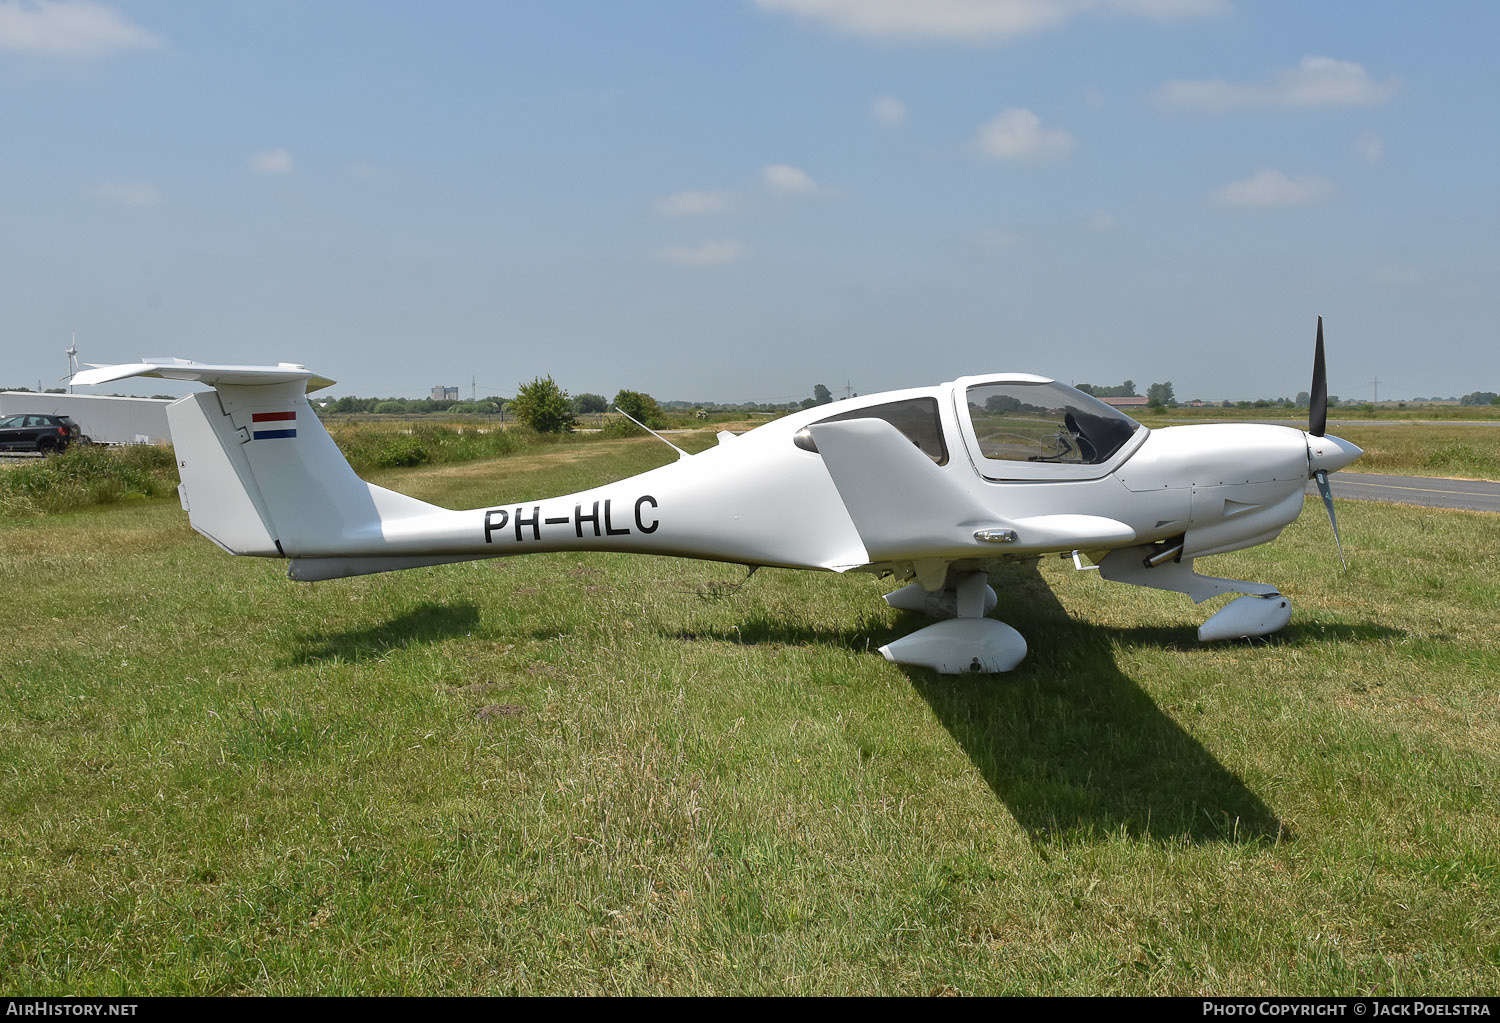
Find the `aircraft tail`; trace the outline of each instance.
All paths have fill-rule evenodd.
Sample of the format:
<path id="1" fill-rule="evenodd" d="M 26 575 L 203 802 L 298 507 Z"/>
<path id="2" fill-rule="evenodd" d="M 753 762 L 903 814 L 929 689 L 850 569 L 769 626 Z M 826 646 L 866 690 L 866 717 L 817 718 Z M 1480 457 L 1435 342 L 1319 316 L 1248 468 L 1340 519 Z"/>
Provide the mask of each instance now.
<path id="1" fill-rule="evenodd" d="M 84 370 L 73 377 L 74 384 L 91 385 L 136 375 L 199 381 L 215 388 L 179 399 L 166 409 L 182 484 L 179 491 L 193 527 L 231 554 L 274 557 L 317 558 L 385 555 L 384 527 L 393 521 L 442 512 L 440 508 L 368 483 L 357 477 L 308 403 L 306 393 L 334 383 L 297 365 L 257 366 L 204 365 L 178 359 Z"/>

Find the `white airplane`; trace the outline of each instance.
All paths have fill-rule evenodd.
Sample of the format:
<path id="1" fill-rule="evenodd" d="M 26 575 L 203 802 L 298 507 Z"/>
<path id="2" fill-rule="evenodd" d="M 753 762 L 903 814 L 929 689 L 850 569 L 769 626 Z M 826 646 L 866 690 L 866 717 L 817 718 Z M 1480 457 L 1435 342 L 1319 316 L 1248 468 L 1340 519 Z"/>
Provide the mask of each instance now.
<path id="1" fill-rule="evenodd" d="M 1027 643 L 1015 629 L 987 616 L 997 603 L 985 569 L 989 560 L 1058 554 L 1092 562 L 1106 580 L 1185 593 L 1198 603 L 1222 593 L 1244 594 L 1211 616 L 1198 631 L 1200 641 L 1270 634 L 1289 623 L 1290 602 L 1271 585 L 1199 575 L 1194 559 L 1266 543 L 1299 516 L 1308 477 L 1316 478 L 1338 537 L 1326 474 L 1352 463 L 1363 451 L 1327 434 L 1322 322 L 1319 317 L 1309 430 L 1257 424 L 1191 425 L 1150 430 L 1096 398 L 1047 377 L 1019 374 L 972 375 L 945 384 L 868 395 L 800 411 L 740 435 L 720 432 L 717 446 L 620 482 L 557 498 L 454 512 L 358 479 L 312 410 L 305 395 L 334 383 L 298 365 L 236 366 L 162 360 L 84 370 L 73 384 L 94 385 L 133 376 L 199 381 L 214 388 L 175 401 L 166 409 L 182 482 L 179 493 L 194 528 L 231 554 L 289 559 L 291 580 L 321 580 L 487 558 L 556 551 L 617 551 L 786 568 L 868 572 L 914 580 L 884 597 L 891 606 L 945 619 L 880 648 L 886 659 L 948 673 L 1009 671 L 1025 656 Z"/>

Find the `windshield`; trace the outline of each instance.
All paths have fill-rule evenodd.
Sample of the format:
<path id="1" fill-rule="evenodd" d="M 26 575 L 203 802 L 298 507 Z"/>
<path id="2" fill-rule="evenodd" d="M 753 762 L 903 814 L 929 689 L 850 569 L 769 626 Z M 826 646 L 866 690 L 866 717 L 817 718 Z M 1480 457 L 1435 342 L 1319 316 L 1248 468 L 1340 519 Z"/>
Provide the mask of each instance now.
<path id="1" fill-rule="evenodd" d="M 1112 458 L 1141 425 L 1095 397 L 1058 382 L 1034 383 L 1014 382 L 972 386 L 967 389 L 967 404 L 976 438 L 984 458 L 1000 460 L 1073 464 L 1100 464 Z"/>

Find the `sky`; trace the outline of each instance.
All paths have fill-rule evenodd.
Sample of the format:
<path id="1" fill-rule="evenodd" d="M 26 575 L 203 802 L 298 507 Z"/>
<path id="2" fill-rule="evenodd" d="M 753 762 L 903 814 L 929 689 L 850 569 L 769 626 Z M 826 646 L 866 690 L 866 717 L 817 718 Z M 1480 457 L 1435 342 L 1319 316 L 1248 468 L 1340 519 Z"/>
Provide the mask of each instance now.
<path id="1" fill-rule="evenodd" d="M 369 0 L 0 0 L 0 386 L 59 386 L 72 336 L 85 363 L 170 355 L 207 362 L 298 362 L 339 382 L 328 394 L 423 396 L 438 383 L 509 396 L 522 381 L 549 374 L 572 393 L 642 390 L 668 401 L 787 401 L 809 395 L 815 382 L 864 394 L 990 372 L 1034 372 L 1071 382 L 1172 381 L 1179 400 L 1294 396 L 1309 386 L 1316 316 L 1326 317 L 1330 391 L 1345 398 L 1445 396 L 1500 388 L 1500 150 L 1499 4 L 1243 0 L 455 0 L 431 4 Z M 182 393 L 148 380 L 135 393 Z"/>

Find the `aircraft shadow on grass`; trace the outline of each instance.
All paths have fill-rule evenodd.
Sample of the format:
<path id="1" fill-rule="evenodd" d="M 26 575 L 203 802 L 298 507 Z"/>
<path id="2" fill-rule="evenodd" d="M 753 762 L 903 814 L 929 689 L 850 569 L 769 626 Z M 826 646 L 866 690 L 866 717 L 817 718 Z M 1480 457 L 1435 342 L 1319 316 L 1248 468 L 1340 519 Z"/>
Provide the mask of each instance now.
<path id="1" fill-rule="evenodd" d="M 1112 834 L 1167 841 L 1246 843 L 1289 840 L 1292 833 L 1266 804 L 1149 696 L 1114 660 L 1116 645 L 1151 645 L 1166 649 L 1201 650 L 1193 626 L 1116 628 L 1089 625 L 1071 618 L 1031 561 L 991 567 L 1005 617 L 1037 642 L 1029 658 L 1010 675 L 944 676 L 923 668 L 903 667 L 912 684 L 1035 844 L 1090 841 Z M 296 637 L 288 663 L 302 665 L 336 659 L 356 661 L 379 657 L 394 649 L 436 642 L 473 632 L 481 617 L 475 603 L 424 604 L 375 626 L 338 632 L 309 632 Z M 736 626 L 678 633 L 678 639 L 714 639 L 743 644 L 828 644 L 872 651 L 909 630 L 909 624 L 830 630 L 752 616 Z M 1265 643 L 1295 647 L 1342 639 L 1371 640 L 1395 633 L 1379 625 L 1294 625 Z"/>
<path id="2" fill-rule="evenodd" d="M 1035 844 L 1091 841 L 1112 834 L 1166 841 L 1245 843 L 1291 840 L 1290 828 L 1235 773 L 1220 762 L 1117 665 L 1113 651 L 1121 644 L 1202 651 L 1194 627 L 1114 629 L 1073 620 L 1041 577 L 1036 561 L 993 565 L 991 579 L 1001 598 L 1001 615 L 1035 641 L 1028 659 L 1009 675 L 951 676 L 916 667 L 902 667 L 912 684 Z M 742 643 L 830 644 L 872 650 L 910 630 L 908 621 L 872 629 L 824 630 L 752 617 L 732 630 L 686 633 L 681 638 L 713 638 Z M 1394 631 L 1380 626 L 1295 625 L 1269 640 L 1270 645 L 1304 646 L 1340 639 L 1377 639 Z"/>
<path id="3" fill-rule="evenodd" d="M 1030 659 L 1013 676 L 1015 681 L 945 676 L 919 669 L 905 669 L 914 686 L 1035 844 L 1082 842 L 1122 832 L 1132 837 L 1172 841 L 1246 843 L 1290 839 L 1290 831 L 1260 797 L 1166 712 L 1116 662 L 1114 651 L 1119 642 L 1201 651 L 1194 627 L 1114 629 L 1074 621 L 1041 577 L 1035 561 L 1001 567 L 991 578 L 1006 607 L 1006 619 L 1037 642 Z"/>
<path id="4" fill-rule="evenodd" d="M 473 602 L 449 604 L 425 603 L 382 623 L 365 628 L 331 632 L 307 632 L 293 638 L 293 649 L 284 663 L 290 665 L 304 665 L 331 660 L 357 661 L 380 657 L 391 650 L 435 642 L 472 633 L 479 623 L 479 609 Z"/>

